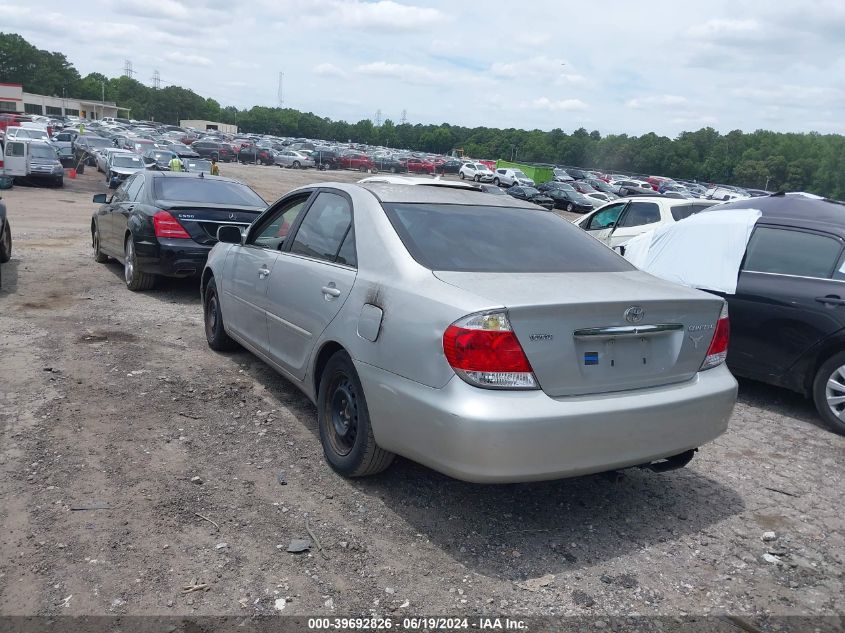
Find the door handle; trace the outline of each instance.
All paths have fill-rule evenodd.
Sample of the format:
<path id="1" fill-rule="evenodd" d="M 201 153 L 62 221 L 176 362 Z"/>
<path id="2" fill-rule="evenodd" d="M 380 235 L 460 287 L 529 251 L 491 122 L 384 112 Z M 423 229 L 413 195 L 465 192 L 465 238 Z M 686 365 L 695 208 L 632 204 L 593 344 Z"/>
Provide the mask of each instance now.
<path id="1" fill-rule="evenodd" d="M 258 275 L 259 279 L 263 279 L 267 278 L 270 274 L 270 270 L 265 267 L 263 267 L 258 271 Z"/>
<path id="2" fill-rule="evenodd" d="M 321 290 L 323 294 L 327 296 L 327 298 L 330 296 L 336 298 L 341 295 L 341 291 L 335 287 L 331 285 L 327 286 L 323 286 Z"/>
<path id="3" fill-rule="evenodd" d="M 840 305 L 845 305 L 845 301 L 836 295 L 829 295 L 822 297 L 817 297 L 816 300 L 817 301 L 824 304 L 833 306 Z"/>

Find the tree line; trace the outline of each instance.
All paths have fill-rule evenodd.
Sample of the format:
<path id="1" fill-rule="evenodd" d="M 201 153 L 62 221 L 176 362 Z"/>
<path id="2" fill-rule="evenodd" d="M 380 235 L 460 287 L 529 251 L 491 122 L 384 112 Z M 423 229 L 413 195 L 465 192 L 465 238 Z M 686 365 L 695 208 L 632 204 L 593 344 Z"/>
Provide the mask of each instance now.
<path id="1" fill-rule="evenodd" d="M 675 139 L 650 133 L 639 136 L 606 135 L 580 128 L 567 133 L 559 127 L 550 131 L 457 126 L 448 124 L 397 124 L 388 119 L 378 126 L 368 119 L 351 123 L 289 108 L 252 107 L 248 109 L 225 107 L 177 85 L 154 89 L 128 77 L 110 78 L 95 72 L 82 77 L 63 53 L 40 50 L 15 33 L 0 33 L 0 82 L 21 83 L 27 92 L 56 96 L 99 100 L 105 92 L 105 99 L 131 109 L 132 118 L 175 124 L 181 119 L 202 119 L 234 124 L 245 132 L 379 145 L 444 154 L 458 148 L 471 157 L 548 163 L 633 173 L 668 175 L 676 178 L 760 188 L 809 191 L 838 199 L 845 199 L 845 137 L 836 134 L 782 133 L 762 130 L 746 133 L 736 129 L 724 135 L 709 127 L 679 134 Z"/>

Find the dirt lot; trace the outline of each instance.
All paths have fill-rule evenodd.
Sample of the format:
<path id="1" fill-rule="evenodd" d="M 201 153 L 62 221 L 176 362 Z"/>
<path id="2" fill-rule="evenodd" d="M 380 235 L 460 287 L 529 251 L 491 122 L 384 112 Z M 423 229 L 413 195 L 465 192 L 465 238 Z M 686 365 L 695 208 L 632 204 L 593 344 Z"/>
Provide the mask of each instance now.
<path id="1" fill-rule="evenodd" d="M 277 598 L 286 598 L 284 614 L 741 614 L 754 618 L 774 614 L 841 614 L 845 611 L 844 438 L 821 427 L 810 404 L 795 394 L 744 381 L 728 434 L 704 448 L 686 469 L 661 475 L 643 471 L 530 485 L 483 486 L 457 482 L 402 459 L 380 477 L 349 482 L 334 474 L 322 460 L 313 407 L 298 391 L 247 352 L 221 356 L 206 347 L 196 281 L 166 281 L 154 292 L 134 294 L 124 288 L 119 264 L 94 264 L 90 246 L 91 193 L 105 191 L 102 177 L 89 172 L 59 189 L 19 187 L 4 192 L 14 236 L 14 259 L 3 267 L 0 300 L 0 614 L 271 614 Z M 356 180 L 360 175 L 222 165 L 223 174 L 242 178 L 270 201 L 297 185 L 318 180 Z M 286 553 L 291 538 L 317 538 L 322 549 L 303 554 Z M 208 591 L 182 592 L 191 584 L 207 584 Z"/>

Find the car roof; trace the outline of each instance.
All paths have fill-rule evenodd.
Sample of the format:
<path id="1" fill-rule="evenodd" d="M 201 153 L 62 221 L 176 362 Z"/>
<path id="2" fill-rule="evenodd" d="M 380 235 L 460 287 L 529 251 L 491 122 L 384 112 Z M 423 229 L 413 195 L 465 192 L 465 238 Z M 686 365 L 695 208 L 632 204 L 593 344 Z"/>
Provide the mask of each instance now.
<path id="1" fill-rule="evenodd" d="M 146 176 L 153 178 L 189 178 L 206 180 L 225 181 L 240 184 L 244 184 L 242 182 L 232 178 L 204 174 L 202 178 L 199 176 L 199 172 L 178 172 L 156 171 L 146 171 Z"/>
<path id="2" fill-rule="evenodd" d="M 761 220 L 771 220 L 775 223 L 788 224 L 798 226 L 824 228 L 845 236 L 845 203 L 833 200 L 821 198 L 800 193 L 790 194 L 777 193 L 769 196 L 751 198 L 727 202 L 713 206 L 708 210 L 743 209 L 757 209 L 761 211 Z"/>
<path id="3" fill-rule="evenodd" d="M 524 203 L 509 196 L 505 197 L 499 197 L 489 196 L 477 188 L 468 189 L 439 186 L 427 186 L 381 183 L 372 182 L 358 185 L 368 190 L 380 201 L 386 203 L 420 203 L 512 207 L 516 206 L 536 210 L 536 205 Z"/>

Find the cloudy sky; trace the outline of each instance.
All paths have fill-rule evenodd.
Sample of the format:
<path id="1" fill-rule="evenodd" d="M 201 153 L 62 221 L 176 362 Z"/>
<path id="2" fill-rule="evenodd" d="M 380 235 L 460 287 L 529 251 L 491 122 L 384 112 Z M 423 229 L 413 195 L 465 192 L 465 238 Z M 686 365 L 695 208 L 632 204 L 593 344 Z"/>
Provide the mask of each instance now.
<path id="1" fill-rule="evenodd" d="M 722 131 L 764 129 L 845 133 L 845 1 L 811 0 L 798 3 L 769 0 L 711 0 L 706 2 L 602 0 L 598 3 L 534 0 L 529 2 L 420 0 L 137 0 L 69 2 L 65 0 L 2 0 L 2 30 L 18 32 L 40 48 L 64 52 L 83 74 L 96 70 L 112 77 L 122 73 L 124 59 L 131 59 L 138 80 L 148 84 L 157 68 L 164 83 L 185 86 L 228 106 L 277 105 L 279 72 L 284 72 L 284 105 L 351 122 L 377 115 L 399 122 L 403 109 L 409 122 L 571 130 L 581 126 L 607 133 L 641 134 L 650 131 L 673 136 L 682 131 L 710 125 Z"/>

